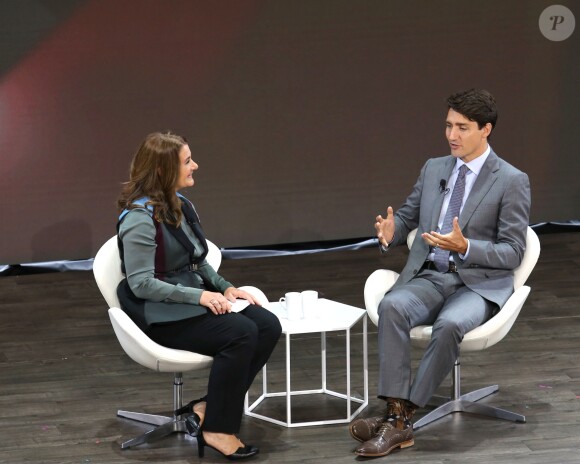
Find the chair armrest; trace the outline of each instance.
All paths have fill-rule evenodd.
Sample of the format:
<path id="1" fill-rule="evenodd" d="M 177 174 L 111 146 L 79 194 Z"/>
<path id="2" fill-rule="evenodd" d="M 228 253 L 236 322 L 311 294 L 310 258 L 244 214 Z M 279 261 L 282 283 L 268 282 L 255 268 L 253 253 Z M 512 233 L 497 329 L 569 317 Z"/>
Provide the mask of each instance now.
<path id="1" fill-rule="evenodd" d="M 364 290 L 364 296 L 365 306 L 370 319 L 376 326 L 378 323 L 378 306 L 385 294 L 395 283 L 399 276 L 398 272 L 384 269 L 375 270 L 366 280 Z"/>
<path id="2" fill-rule="evenodd" d="M 219 269 L 222 261 L 222 255 L 220 249 L 211 241 L 206 239 L 208 247 L 208 253 L 205 258 L 208 263 L 213 267 L 217 273 Z"/>
<path id="3" fill-rule="evenodd" d="M 241 290 L 245 291 L 254 297 L 263 306 L 269 303 L 268 299 L 264 293 L 258 288 L 254 286 L 243 286 L 241 287 L 237 287 Z"/>
<path id="4" fill-rule="evenodd" d="M 508 334 L 516 319 L 531 290 L 529 286 L 522 286 L 514 292 L 498 313 L 485 323 L 466 334 L 460 346 L 462 351 L 479 351 L 490 347 L 502 340 Z"/>

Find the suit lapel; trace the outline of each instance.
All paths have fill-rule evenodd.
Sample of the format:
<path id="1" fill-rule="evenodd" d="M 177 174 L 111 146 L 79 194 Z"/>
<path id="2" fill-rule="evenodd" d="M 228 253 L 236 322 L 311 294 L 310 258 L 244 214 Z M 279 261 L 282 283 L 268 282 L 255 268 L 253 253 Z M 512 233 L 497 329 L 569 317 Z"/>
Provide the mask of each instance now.
<path id="1" fill-rule="evenodd" d="M 182 211 L 186 218 L 186 220 L 196 236 L 203 248 L 202 253 L 200 257 L 200 261 L 204 259 L 208 252 L 208 247 L 204 233 L 201 227 L 199 218 L 195 209 L 192 203 L 183 196 L 182 203 Z"/>
<path id="2" fill-rule="evenodd" d="M 492 151 L 491 151 L 480 172 L 475 182 L 459 217 L 459 224 L 461 228 L 464 228 L 483 199 L 497 179 L 497 172 L 499 169 L 498 156 Z"/>

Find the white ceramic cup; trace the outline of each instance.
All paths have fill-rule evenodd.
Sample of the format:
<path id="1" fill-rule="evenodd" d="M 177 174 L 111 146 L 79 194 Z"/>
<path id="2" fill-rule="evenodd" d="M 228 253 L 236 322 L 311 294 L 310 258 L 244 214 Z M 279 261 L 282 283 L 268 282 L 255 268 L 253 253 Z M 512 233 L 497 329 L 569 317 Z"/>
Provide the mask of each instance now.
<path id="1" fill-rule="evenodd" d="M 306 290 L 301 292 L 302 300 L 302 307 L 305 318 L 317 318 L 320 316 L 318 308 L 318 292 L 313 290 Z"/>
<path id="2" fill-rule="evenodd" d="M 302 319 L 302 294 L 299 292 L 287 292 L 279 301 L 281 305 L 286 311 L 288 320 L 298 320 Z"/>

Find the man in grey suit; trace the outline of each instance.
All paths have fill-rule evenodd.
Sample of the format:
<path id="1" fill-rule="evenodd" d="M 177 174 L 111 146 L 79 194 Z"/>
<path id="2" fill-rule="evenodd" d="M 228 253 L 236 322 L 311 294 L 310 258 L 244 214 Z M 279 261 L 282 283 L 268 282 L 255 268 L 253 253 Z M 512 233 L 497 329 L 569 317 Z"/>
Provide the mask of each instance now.
<path id="1" fill-rule="evenodd" d="M 386 401 L 386 412 L 383 416 L 354 420 L 350 426 L 351 435 L 362 443 L 354 450 L 357 455 L 368 457 L 384 456 L 396 448 L 405 448 L 414 445 L 411 420 L 416 409 L 424 406 L 451 370 L 459 352 L 459 345 L 466 333 L 492 317 L 513 292 L 513 271 L 520 263 L 524 254 L 531 199 L 528 176 L 498 157 L 487 142 L 496 124 L 497 112 L 494 97 L 487 91 L 473 89 L 452 95 L 447 100 L 446 136 L 451 150 L 451 156 L 430 159 L 426 162 L 410 195 L 395 214 L 389 205 L 386 217 L 377 216 L 375 226 L 382 253 L 405 242 L 409 231 L 418 228 L 407 262 L 395 285 L 383 298 L 379 306 L 378 340 L 380 369 L 378 397 Z M 432 339 L 426 350 L 413 381 L 411 377 L 410 330 L 417 325 L 433 325 Z"/>

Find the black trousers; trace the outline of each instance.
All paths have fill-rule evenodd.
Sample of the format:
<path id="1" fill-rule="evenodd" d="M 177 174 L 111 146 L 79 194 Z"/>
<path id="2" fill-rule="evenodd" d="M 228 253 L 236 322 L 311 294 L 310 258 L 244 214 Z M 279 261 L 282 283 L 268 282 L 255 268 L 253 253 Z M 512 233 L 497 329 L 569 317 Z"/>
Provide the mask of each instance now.
<path id="1" fill-rule="evenodd" d="M 207 405 L 204 423 L 204 430 L 223 433 L 234 434 L 239 432 L 243 411 L 244 397 L 255 377 L 268 360 L 281 334 L 281 326 L 278 318 L 269 311 L 259 306 L 251 305 L 239 313 L 229 313 L 221 315 L 215 315 L 208 310 L 207 314 L 167 324 L 153 325 L 147 330 L 148 337 L 166 347 L 190 351 L 214 357 L 209 377 L 207 393 Z"/>

